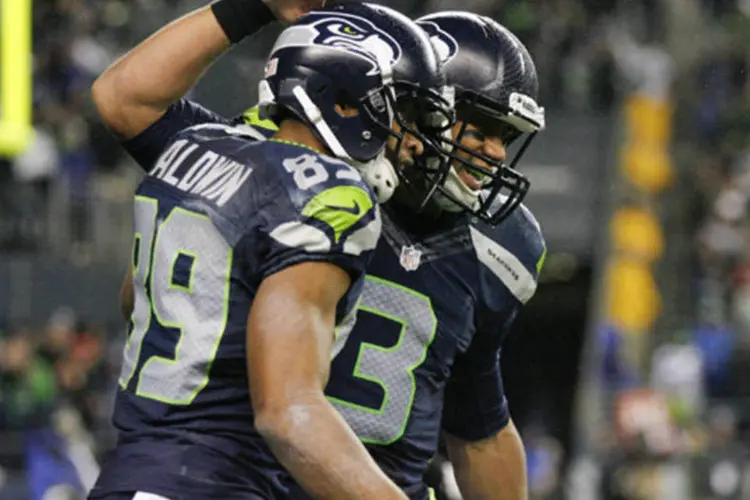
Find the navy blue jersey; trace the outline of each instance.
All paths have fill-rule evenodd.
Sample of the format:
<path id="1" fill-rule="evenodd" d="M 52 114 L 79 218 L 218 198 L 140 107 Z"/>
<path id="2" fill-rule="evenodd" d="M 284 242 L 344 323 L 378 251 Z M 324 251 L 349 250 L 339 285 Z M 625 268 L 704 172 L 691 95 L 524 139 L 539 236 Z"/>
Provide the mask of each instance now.
<path id="1" fill-rule="evenodd" d="M 411 210 L 391 201 L 384 210 L 383 233 L 368 269 L 355 324 L 339 328 L 327 395 L 367 447 L 382 469 L 414 499 L 428 498 L 422 477 L 436 451 L 441 428 L 467 442 L 488 437 L 503 429 L 510 419 L 500 369 L 502 343 L 520 307 L 533 296 L 546 252 L 542 231 L 532 213 L 523 205 L 498 226 L 492 226 L 465 215 L 448 215 L 436 224 L 411 214 Z M 251 109 L 243 121 L 258 131 L 266 130 Z M 306 498 L 304 494 L 290 486 L 290 498 Z"/>
<path id="2" fill-rule="evenodd" d="M 249 139 L 263 140 L 271 137 L 277 129 L 274 123 L 267 120 L 260 120 L 257 108 L 250 108 L 240 116 L 233 119 L 223 117 L 190 100 L 182 99 L 169 107 L 163 116 L 138 136 L 122 144 L 137 164 L 147 171 L 152 168 L 159 156 L 163 153 L 175 134 L 189 127 L 201 124 L 213 123 L 233 126 L 243 131 Z"/>
<path id="3" fill-rule="evenodd" d="M 246 323 L 255 293 L 264 278 L 287 267 L 306 261 L 326 261 L 348 270 L 353 283 L 337 308 L 337 324 L 344 326 L 350 320 L 364 282 L 364 269 L 379 235 L 381 222 L 376 202 L 355 168 L 297 145 L 273 141 L 256 142 L 253 134 L 232 126 L 184 100 L 171 108 L 162 119 L 125 146 L 148 173 L 138 188 L 135 198 L 133 269 L 135 305 L 121 373 L 113 420 L 119 432 L 118 445 L 105 464 L 91 498 L 143 490 L 176 500 L 191 498 L 286 498 L 285 485 L 290 480 L 254 427 L 245 363 Z M 174 129 L 197 122 L 208 122 L 179 131 Z"/>
<path id="4" fill-rule="evenodd" d="M 409 210 L 389 203 L 383 211 L 383 233 L 369 267 L 356 322 L 349 334 L 338 337 L 344 345 L 333 363 L 326 394 L 366 445 L 379 465 L 413 499 L 427 499 L 427 489 L 422 480 L 428 462 L 436 452 L 441 427 L 456 437 L 470 441 L 490 437 L 507 425 L 509 418 L 500 369 L 501 344 L 517 311 L 535 292 L 538 274 L 545 255 L 545 245 L 537 222 L 525 206 L 518 209 L 509 219 L 494 227 L 460 214 L 438 228 L 409 215 Z"/>

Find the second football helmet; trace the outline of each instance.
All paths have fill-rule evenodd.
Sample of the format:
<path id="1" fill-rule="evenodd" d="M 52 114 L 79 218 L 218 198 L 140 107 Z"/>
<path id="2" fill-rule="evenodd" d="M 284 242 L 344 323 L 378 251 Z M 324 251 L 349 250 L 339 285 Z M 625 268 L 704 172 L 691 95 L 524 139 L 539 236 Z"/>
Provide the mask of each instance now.
<path id="1" fill-rule="evenodd" d="M 454 139 L 449 141 L 452 152 L 438 169 L 428 163 L 423 168 L 429 181 L 427 196 L 433 196 L 441 208 L 451 211 L 465 210 L 486 221 L 495 224 L 501 221 L 521 203 L 529 188 L 529 181 L 515 168 L 537 132 L 545 127 L 544 109 L 537 104 L 538 80 L 535 65 L 527 49 L 509 30 L 490 18 L 465 12 L 444 12 L 419 18 L 417 22 L 428 34 L 444 65 L 447 83 L 455 87 L 457 119 L 463 123 Z M 477 151 L 471 151 L 461 144 L 468 124 L 478 125 L 488 135 L 500 137 L 505 148 L 526 135 L 513 159 L 508 163 L 490 158 Z M 483 181 L 483 190 L 471 190 L 459 177 L 456 171 L 457 165 Z M 481 161 L 482 168 L 475 163 Z"/>

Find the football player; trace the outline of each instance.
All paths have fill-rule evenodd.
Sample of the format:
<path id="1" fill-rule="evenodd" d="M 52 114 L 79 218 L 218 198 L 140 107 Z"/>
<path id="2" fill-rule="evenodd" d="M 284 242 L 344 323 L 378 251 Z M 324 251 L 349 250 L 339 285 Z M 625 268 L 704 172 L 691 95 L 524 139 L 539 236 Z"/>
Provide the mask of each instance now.
<path id="1" fill-rule="evenodd" d="M 529 144 L 545 124 L 544 110 L 537 104 L 538 82 L 534 63 L 525 47 L 510 31 L 491 19 L 470 13 L 443 12 L 418 19 L 443 61 L 448 83 L 455 86 L 457 121 L 452 130 L 449 155 L 437 158 L 425 153 L 416 163 L 397 167 L 401 181 L 392 199 L 382 206 L 383 231 L 369 266 L 354 328 L 339 330 L 326 395 L 365 444 L 380 467 L 414 500 L 426 500 L 430 494 L 423 478 L 443 432 L 459 490 L 466 500 L 523 500 L 528 497 L 525 457 L 520 437 L 510 417 L 500 369 L 502 345 L 518 310 L 534 295 L 546 250 L 539 224 L 522 202 L 530 182 L 515 169 Z M 248 124 L 257 124 L 253 113 L 247 114 Z M 516 151 L 509 161 L 507 148 Z M 300 491 L 291 498 L 306 498 Z"/>
<path id="2" fill-rule="evenodd" d="M 443 431 L 460 492 L 468 500 L 522 500 L 528 498 L 525 457 L 520 437 L 511 420 L 503 388 L 500 363 L 503 342 L 519 309 L 534 295 L 546 250 L 540 227 L 531 212 L 521 204 L 530 184 L 515 168 L 531 141 L 545 125 L 544 110 L 537 103 L 538 83 L 535 65 L 526 48 L 510 31 L 489 18 L 468 13 L 446 12 L 420 18 L 417 23 L 428 33 L 444 64 L 448 83 L 454 86 L 458 122 L 452 128 L 450 154 L 437 158 L 423 153 L 416 163 L 397 167 L 401 181 L 392 199 L 382 206 L 383 231 L 367 273 L 356 322 L 351 330 L 340 328 L 326 394 L 387 474 L 414 500 L 427 500 L 429 493 L 423 477 Z M 509 162 L 507 148 L 516 150 Z"/>
<path id="3" fill-rule="evenodd" d="M 519 435 L 512 423 L 504 393 L 500 366 L 503 341 L 519 309 L 534 295 L 546 248 L 539 225 L 529 210 L 521 204 L 530 183 L 514 168 L 536 133 L 545 126 L 544 111 L 537 103 L 538 83 L 534 62 L 520 40 L 492 19 L 468 13 L 444 12 L 420 18 L 417 22 L 428 32 L 443 61 L 448 83 L 455 86 L 457 122 L 454 126 L 449 157 L 438 161 L 426 154 L 416 164 L 397 169 L 402 178 L 394 197 L 382 207 L 383 231 L 368 270 L 356 323 L 347 337 L 340 335 L 336 341 L 345 343 L 333 363 L 326 393 L 382 468 L 413 499 L 425 500 L 428 494 L 423 477 L 429 461 L 435 454 L 442 429 L 460 491 L 467 500 L 521 500 L 527 498 L 525 458 Z"/>
<path id="4" fill-rule="evenodd" d="M 534 66 L 525 48 L 512 34 L 491 20 L 467 14 L 444 13 L 422 22 L 448 65 L 450 81 L 458 86 L 461 122 L 453 131 L 457 142 L 453 158 L 436 169 L 434 161 L 423 162 L 422 178 L 410 174 L 401 190 L 402 194 L 387 207 L 387 247 L 381 243 L 364 291 L 369 303 L 360 308 L 361 324 L 354 329 L 336 363 L 328 391 L 383 468 L 416 499 L 427 495 L 422 475 L 435 449 L 445 401 L 445 426 L 463 493 L 470 498 L 525 498 L 526 483 L 523 450 L 507 411 L 499 369 L 500 345 L 517 311 L 533 294 L 546 251 L 540 230 L 530 212 L 519 204 L 529 186 L 524 178 L 503 164 L 505 147 L 516 141 L 523 145 L 509 166 L 515 166 L 532 137 L 544 126 L 544 112 L 536 103 L 537 82 Z M 381 336 L 373 332 L 377 326 L 396 325 L 392 347 L 383 349 Z M 255 112 L 249 112 L 246 120 L 262 132 L 274 128 L 273 123 L 259 121 Z M 409 295 L 421 300 L 399 314 L 387 313 L 409 303 Z M 351 403 L 360 393 L 372 401 L 368 404 Z M 409 287 L 394 295 L 399 280 Z M 368 332 L 378 339 L 365 343 Z M 413 364 L 405 369 L 394 369 L 408 362 Z M 376 276 L 385 276 L 389 281 L 377 281 Z M 424 215 L 410 216 L 419 209 Z"/>
<path id="5" fill-rule="evenodd" d="M 220 53 L 273 17 L 262 3 L 243 0 L 222 0 L 172 23 L 109 68 L 94 84 L 92 94 L 102 119 L 123 141 L 124 146 L 148 173 L 136 191 L 132 272 L 123 288 L 123 310 L 131 321 L 113 419 L 119 431 L 119 443 L 105 465 L 90 498 L 123 499 L 288 499 L 286 486 L 292 478 L 314 497 L 336 499 L 396 499 L 407 498 L 378 467 L 324 395 L 334 343 L 334 326 L 348 331 L 364 281 L 364 267 L 376 243 L 381 225 L 376 198 L 385 200 L 398 182 L 385 153 L 403 165 L 433 147 L 413 123 L 439 130 L 450 125 L 451 103 L 442 97 L 444 78 L 429 39 L 413 22 L 386 9 L 333 10 L 302 16 L 281 34 L 269 58 L 261 91 L 267 112 L 279 126 L 268 141 L 258 141 L 252 132 L 237 128 L 181 97 Z M 299 13 L 301 2 L 281 2 L 274 5 L 281 18 L 291 20 Z"/>

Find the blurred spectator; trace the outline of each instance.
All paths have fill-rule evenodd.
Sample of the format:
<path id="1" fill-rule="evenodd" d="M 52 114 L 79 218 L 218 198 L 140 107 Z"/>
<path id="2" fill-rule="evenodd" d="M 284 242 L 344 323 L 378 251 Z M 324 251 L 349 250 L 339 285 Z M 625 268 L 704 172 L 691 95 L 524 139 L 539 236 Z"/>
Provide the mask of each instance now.
<path id="1" fill-rule="evenodd" d="M 39 347 L 39 355 L 43 357 L 49 363 L 54 366 L 66 356 L 71 344 L 73 340 L 74 329 L 77 319 L 74 312 L 70 309 L 65 307 L 61 307 L 55 311 L 48 321 L 45 330 L 45 335 Z"/>
<path id="2" fill-rule="evenodd" d="M 705 362 L 704 378 L 709 400 L 734 400 L 750 396 L 750 385 L 747 381 L 750 358 L 750 235 L 748 221 L 748 205 L 750 194 L 750 83 L 748 77 L 747 26 L 750 21 L 743 12 L 747 2 L 705 0 L 702 5 L 708 13 L 727 22 L 712 27 L 712 38 L 718 42 L 707 45 L 706 51 L 691 70 L 692 84 L 689 80 L 682 83 L 689 92 L 677 105 L 686 110 L 695 118 L 679 133 L 693 140 L 691 146 L 695 174 L 692 179 L 694 190 L 690 202 L 694 216 L 696 241 L 694 274 L 696 313 L 693 319 L 692 340 L 701 351 Z M 735 417 L 746 426 L 750 422 L 750 412 L 743 410 Z"/>
<path id="3" fill-rule="evenodd" d="M 737 421 L 735 413 L 729 407 L 715 407 L 709 414 L 708 442 L 705 450 L 695 461 L 693 467 L 693 477 L 695 492 L 701 498 L 734 499 L 747 498 L 743 494 L 743 477 L 745 466 L 745 462 L 748 457 L 747 450 L 737 439 Z"/>
<path id="4" fill-rule="evenodd" d="M 530 498 L 537 500 L 550 500 L 557 497 L 561 486 L 561 468 L 563 457 L 563 450 L 561 444 L 547 433 L 542 425 L 529 425 L 523 432 L 524 447 L 526 454 Z"/>
<path id="5" fill-rule="evenodd" d="M 3 396 L 0 406 L 0 429 L 18 432 L 21 438 L 17 443 L 22 448 L 18 451 L 23 457 L 23 467 L 26 473 L 29 496 L 32 500 L 48 499 L 51 490 L 66 491 L 66 495 L 58 498 L 78 499 L 80 494 L 73 496 L 74 492 L 81 492 L 80 482 L 74 468 L 67 455 L 64 442 L 54 430 L 52 419 L 57 402 L 58 392 L 52 367 L 35 353 L 31 331 L 21 329 L 14 332 L 5 339 L 0 350 L 0 392 Z"/>
<path id="6" fill-rule="evenodd" d="M 101 334 L 84 323 L 77 325 L 76 331 L 66 355 L 58 363 L 58 381 L 64 400 L 80 413 L 81 421 L 87 431 L 92 433 L 96 431 L 98 426 L 107 420 L 109 416 L 106 412 L 101 400 L 110 388 L 105 366 L 102 360 L 103 348 Z"/>
<path id="7" fill-rule="evenodd" d="M 736 341 L 736 334 L 732 329 L 722 323 L 703 322 L 692 330 L 692 341 L 701 353 L 704 365 L 703 378 L 703 385 L 706 391 L 706 396 L 710 399 L 724 398 L 731 396 L 730 387 L 729 368 Z"/>
<path id="8" fill-rule="evenodd" d="M 13 160 L 13 172 L 18 188 L 16 196 L 20 213 L 18 222 L 21 244 L 35 248 L 43 244 L 47 234 L 48 202 L 51 184 L 58 171 L 59 165 L 59 156 L 58 149 L 53 136 L 41 126 L 36 126 L 34 132 L 34 139 L 26 151 Z"/>
<path id="9" fill-rule="evenodd" d="M 734 290 L 732 298 L 732 305 L 731 314 L 733 321 L 739 332 L 737 340 L 745 344 L 750 344 L 750 255 L 746 246 L 744 256 L 733 272 L 732 283 Z"/>
<path id="10" fill-rule="evenodd" d="M 204 2 L 200 0 L 163 0 L 126 2 L 119 0 L 44 0 L 34 4 L 34 102 L 38 133 L 37 142 L 26 155 L 15 162 L 17 174 L 12 182 L 23 188 L 15 192 L 13 185 L 3 188 L 4 181 L 0 178 L 0 246 L 46 251 L 54 247 L 79 263 L 102 257 L 94 248 L 97 241 L 112 245 L 113 237 L 96 235 L 97 230 L 111 231 L 117 224 L 100 220 L 115 211 L 94 209 L 99 198 L 105 198 L 121 190 L 107 177 L 114 174 L 120 184 L 133 182 L 120 172 L 131 168 L 122 150 L 96 117 L 87 97 L 89 85 L 117 56 L 174 16 Z M 460 7 L 496 18 L 513 30 L 530 49 L 537 61 L 541 85 L 542 101 L 546 107 L 574 106 L 594 110 L 608 110 L 615 100 L 614 61 L 602 27 L 617 6 L 618 1 L 556 0 L 535 6 L 524 0 L 471 0 Z M 412 0 L 408 2 L 386 2 L 415 16 L 458 6 L 454 0 Z M 266 54 L 241 53 L 237 58 L 256 62 Z M 49 219 L 51 223 L 47 232 L 44 223 Z"/>
<path id="11" fill-rule="evenodd" d="M 7 427 L 20 429 L 48 426 L 50 412 L 54 405 L 57 393 L 53 368 L 36 354 L 31 337 L 31 332 L 27 330 L 19 330 L 10 334 L 4 339 L 2 349 L 0 349 L 0 380 L 3 395 L 2 420 Z"/>
<path id="12" fill-rule="evenodd" d="M 104 401 L 111 397 L 111 384 L 116 380 L 103 362 L 102 333 L 84 323 L 77 321 L 74 312 L 62 307 L 50 319 L 40 339 L 31 329 L 14 329 L 0 344 L 0 434 L 3 443 L 0 465 L 11 472 L 24 470 L 27 479 L 23 496 L 17 491 L 7 498 L 38 500 L 49 498 L 81 499 L 98 474 L 96 451 L 105 451 L 97 448 L 93 435 L 105 424 L 108 428 L 109 409 Z M 0 483 L 0 499 L 5 500 L 2 485 Z"/>

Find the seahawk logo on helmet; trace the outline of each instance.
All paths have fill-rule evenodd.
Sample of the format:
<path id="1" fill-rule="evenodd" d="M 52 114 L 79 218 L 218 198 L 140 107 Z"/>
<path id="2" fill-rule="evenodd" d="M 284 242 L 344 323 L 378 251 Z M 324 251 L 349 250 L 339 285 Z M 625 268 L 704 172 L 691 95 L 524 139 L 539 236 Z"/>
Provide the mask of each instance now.
<path id="1" fill-rule="evenodd" d="M 341 13 L 332 14 L 326 11 L 325 13 L 312 13 L 307 16 L 312 22 L 287 28 L 278 39 L 271 53 L 284 48 L 313 45 L 324 46 L 344 50 L 358 55 L 370 61 L 372 68 L 368 73 L 369 77 L 381 71 L 379 61 L 385 62 L 392 66 L 398 62 L 402 55 L 401 47 L 390 35 L 379 29 L 371 22 L 359 16 Z"/>
<path id="2" fill-rule="evenodd" d="M 423 22 L 419 24 L 427 33 L 434 48 L 442 64 L 446 64 L 455 57 L 459 49 L 458 44 L 454 37 L 439 27 L 436 23 L 430 22 Z"/>

